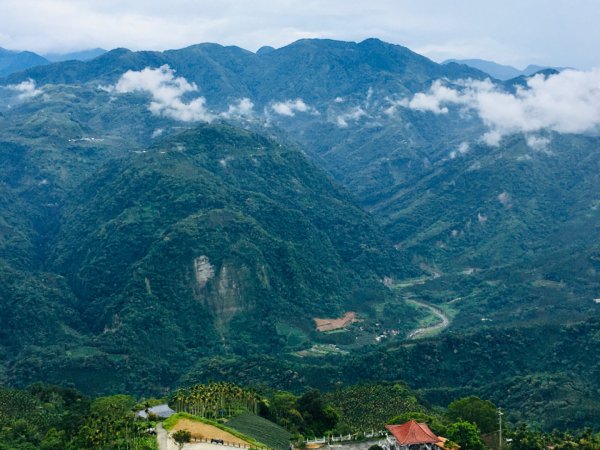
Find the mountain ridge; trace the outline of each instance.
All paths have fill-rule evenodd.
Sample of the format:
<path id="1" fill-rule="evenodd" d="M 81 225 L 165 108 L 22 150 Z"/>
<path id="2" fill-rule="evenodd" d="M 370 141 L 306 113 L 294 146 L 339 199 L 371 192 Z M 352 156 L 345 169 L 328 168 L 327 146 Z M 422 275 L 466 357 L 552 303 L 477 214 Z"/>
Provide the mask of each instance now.
<path id="1" fill-rule="evenodd" d="M 27 51 L 13 51 L 0 48 L 0 78 L 7 76 L 13 73 L 22 71 L 40 65 L 49 64 L 49 61 L 45 58 L 35 53 Z"/>
<path id="2" fill-rule="evenodd" d="M 462 64 L 482 71 L 499 80 L 505 81 L 522 76 L 527 77 L 531 76 L 539 72 L 544 71 L 549 69 L 559 71 L 567 69 L 566 67 L 542 66 L 531 64 L 527 65 L 524 69 L 520 70 L 510 65 L 504 65 L 491 61 L 480 59 L 448 59 L 440 63 L 444 65 L 449 64 Z"/>

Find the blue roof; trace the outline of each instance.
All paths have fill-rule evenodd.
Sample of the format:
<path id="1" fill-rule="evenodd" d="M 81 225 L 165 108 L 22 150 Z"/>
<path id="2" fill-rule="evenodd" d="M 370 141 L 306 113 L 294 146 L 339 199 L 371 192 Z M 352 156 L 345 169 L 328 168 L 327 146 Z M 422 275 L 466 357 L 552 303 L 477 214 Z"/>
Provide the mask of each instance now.
<path id="1" fill-rule="evenodd" d="M 152 413 L 161 418 L 167 418 L 176 413 L 176 412 L 172 409 L 166 404 L 161 404 L 148 409 L 148 413 Z M 145 410 L 141 410 L 136 413 L 137 417 L 147 418 L 148 415 Z"/>

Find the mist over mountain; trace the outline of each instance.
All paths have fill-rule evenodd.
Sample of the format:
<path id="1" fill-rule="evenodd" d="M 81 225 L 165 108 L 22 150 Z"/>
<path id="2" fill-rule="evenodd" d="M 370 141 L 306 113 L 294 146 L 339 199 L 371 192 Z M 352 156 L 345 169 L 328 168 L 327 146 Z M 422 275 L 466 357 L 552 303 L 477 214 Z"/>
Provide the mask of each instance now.
<path id="1" fill-rule="evenodd" d="M 87 61 L 95 58 L 107 52 L 107 50 L 100 48 L 96 48 L 90 49 L 66 53 L 47 53 L 42 56 L 52 62 L 58 62 L 72 60 Z"/>
<path id="2" fill-rule="evenodd" d="M 83 61 L 88 61 L 106 53 L 106 50 L 98 48 L 68 53 L 50 53 L 41 55 L 28 51 L 13 51 L 0 48 L 0 77 L 4 77 L 34 67 L 47 65 L 53 62 L 59 62 L 72 60 Z"/>
<path id="3" fill-rule="evenodd" d="M 547 71 L 501 83 L 482 71 L 458 63 L 438 64 L 404 47 L 370 39 L 358 43 L 306 38 L 281 48 L 253 51 L 207 43 L 164 52 L 111 50 L 89 61 L 68 61 L 30 68 L 0 79 L 0 264 L 2 381 L 20 385 L 40 379 L 71 382 L 91 393 L 123 389 L 154 393 L 181 383 L 217 377 L 248 377 L 247 381 L 273 379 L 280 385 L 330 388 L 337 382 L 404 379 L 434 403 L 446 404 L 451 392 L 491 393 L 527 405 L 520 417 L 541 417 L 560 408 L 568 415 L 578 408 L 577 425 L 597 424 L 597 406 L 588 401 L 598 389 L 598 362 L 585 357 L 597 348 L 600 247 L 600 180 L 598 71 Z M 416 300 L 444 311 L 449 323 L 423 339 L 415 338 L 419 325 L 435 319 Z M 332 334 L 316 330 L 314 318 L 339 318 L 352 311 L 362 320 Z M 543 406 L 522 386 L 546 382 L 551 401 Z M 559 358 L 565 334 L 588 347 L 569 347 L 569 357 Z M 550 416 L 541 426 L 564 425 L 561 416 Z M 505 382 L 490 380 L 501 367 Z M 393 367 L 388 351 L 402 362 Z"/>

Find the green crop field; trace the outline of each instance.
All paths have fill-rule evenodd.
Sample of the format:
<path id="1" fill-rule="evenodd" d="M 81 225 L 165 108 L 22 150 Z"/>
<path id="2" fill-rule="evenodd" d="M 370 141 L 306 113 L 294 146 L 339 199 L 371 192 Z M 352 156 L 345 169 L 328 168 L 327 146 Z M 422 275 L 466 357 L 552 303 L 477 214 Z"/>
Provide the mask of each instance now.
<path id="1" fill-rule="evenodd" d="M 227 426 L 259 441 L 277 450 L 288 450 L 291 434 L 283 428 L 272 422 L 249 412 L 245 412 L 235 417 L 227 422 Z"/>

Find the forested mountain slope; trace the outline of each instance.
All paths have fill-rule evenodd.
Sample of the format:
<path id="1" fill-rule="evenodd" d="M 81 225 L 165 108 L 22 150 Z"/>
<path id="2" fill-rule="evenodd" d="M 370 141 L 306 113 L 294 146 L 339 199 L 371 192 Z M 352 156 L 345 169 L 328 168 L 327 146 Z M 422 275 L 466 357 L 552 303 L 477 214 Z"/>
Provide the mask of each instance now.
<path id="1" fill-rule="evenodd" d="M 549 125 L 521 128 L 499 107 L 500 125 L 481 112 L 481 95 L 516 103 L 557 82 L 554 71 L 501 83 L 472 68 L 457 64 L 439 65 L 403 47 L 369 39 L 359 43 L 305 39 L 278 49 L 256 53 L 209 43 L 159 53 L 115 49 L 87 62 L 71 61 L 33 68 L 0 80 L 0 235 L 3 380 L 23 384 L 40 378 L 72 381 L 87 391 L 109 391 L 115 388 L 154 392 L 179 381 L 208 376 L 224 377 L 262 352 L 275 352 L 277 363 L 255 378 L 280 376 L 297 388 L 323 382 L 322 369 L 342 383 L 348 380 L 336 370 L 363 377 L 370 355 L 379 359 L 384 335 L 405 363 L 430 367 L 418 373 L 387 369 L 377 362 L 373 379 L 412 378 L 433 401 L 445 402 L 444 392 L 462 389 L 452 378 L 484 395 L 497 385 L 517 405 L 523 380 L 538 380 L 535 364 L 507 365 L 506 384 L 490 383 L 489 353 L 469 349 L 473 378 L 458 377 L 464 370 L 442 336 L 430 340 L 405 342 L 408 331 L 427 319 L 403 300 L 416 298 L 442 309 L 451 320 L 445 334 L 482 338 L 489 332 L 501 341 L 507 332 L 527 335 L 536 361 L 553 361 L 540 369 L 550 397 L 579 404 L 598 389 L 595 365 L 575 373 L 573 389 L 561 386 L 573 361 L 589 355 L 584 347 L 569 347 L 573 360 L 556 357 L 563 334 L 594 343 L 600 293 L 599 201 L 600 142 L 594 130 Z M 350 310 L 369 320 L 331 335 L 316 334 L 312 317 L 337 317 Z M 503 350 L 507 360 L 524 349 L 512 339 Z M 558 331 L 551 347 L 538 336 L 554 326 Z M 337 364 L 332 368 L 310 358 L 322 351 Z M 546 410 L 527 397 L 528 414 Z M 581 425 L 595 413 L 586 403 Z M 360 348 L 366 358 L 346 364 Z M 560 101 L 550 117 L 564 117 Z"/>
<path id="2" fill-rule="evenodd" d="M 150 383 L 170 382 L 198 357 L 226 353 L 245 355 L 266 351 L 283 352 L 289 347 L 276 328 L 277 323 L 293 323 L 311 330 L 313 316 L 337 316 L 361 303 L 384 298 L 390 294 L 381 281 L 385 276 L 396 277 L 410 269 L 401 266 L 395 250 L 370 217 L 353 204 L 350 198 L 298 152 L 255 134 L 225 125 L 202 125 L 141 151 L 109 162 L 74 189 L 63 192 L 54 228 L 45 234 L 46 245 L 35 249 L 35 237 L 23 241 L 23 261 L 7 261 L 6 271 L 22 272 L 20 283 L 7 283 L 17 275 L 6 274 L 4 298 L 22 308 L 2 316 L 7 337 L 3 342 L 21 382 L 25 371 L 35 371 L 25 377 L 48 377 L 56 381 L 66 376 L 93 389 L 109 389 L 112 383 L 127 383 L 128 389 L 143 389 L 135 378 L 144 370 Z M 23 337 L 38 312 L 45 316 L 43 331 L 53 326 L 65 331 Z M 28 359 L 41 353 L 54 353 L 53 363 Z M 128 375 L 115 377 L 114 369 L 128 367 Z M 74 335 L 68 344 L 62 337 L 65 333 Z M 30 304 L 37 298 L 40 304 L 36 311 Z M 27 295 L 27 308 L 18 300 Z M 35 233 L 26 223 L 20 228 Z M 160 371 L 170 372 L 163 380 Z M 33 252 L 28 262 L 27 251 Z"/>

